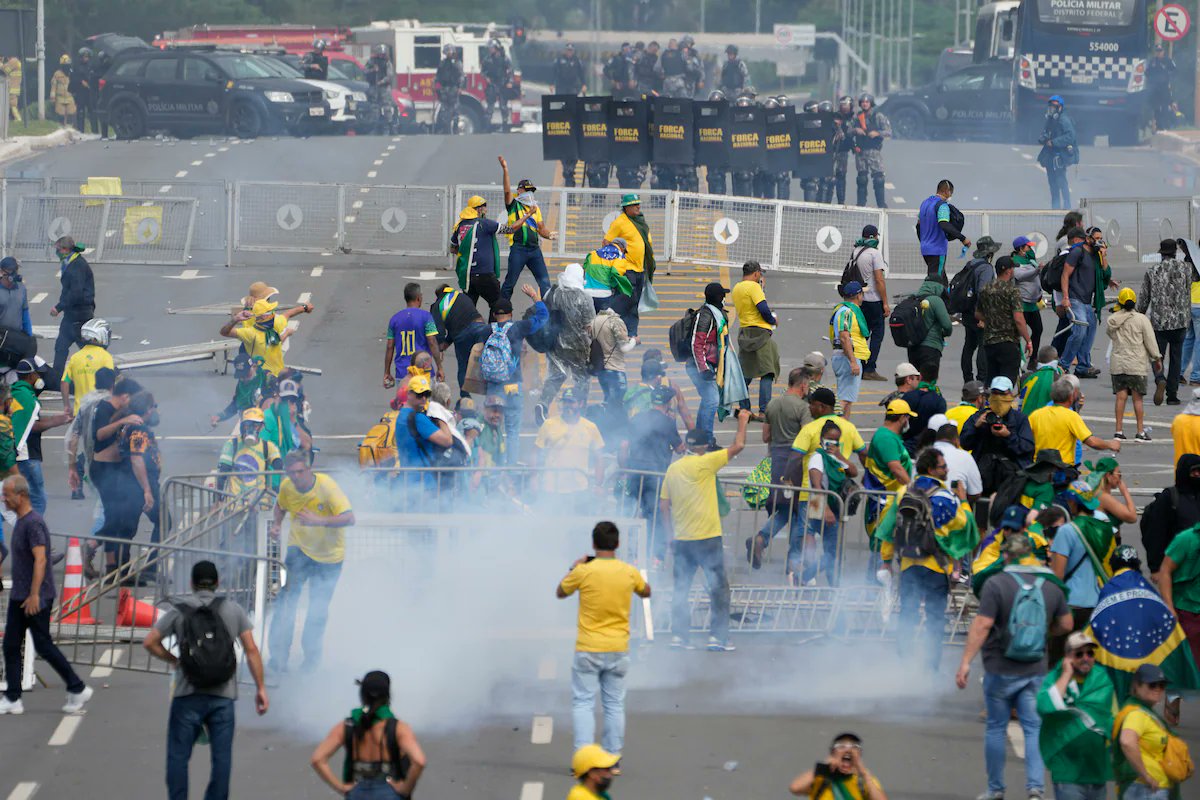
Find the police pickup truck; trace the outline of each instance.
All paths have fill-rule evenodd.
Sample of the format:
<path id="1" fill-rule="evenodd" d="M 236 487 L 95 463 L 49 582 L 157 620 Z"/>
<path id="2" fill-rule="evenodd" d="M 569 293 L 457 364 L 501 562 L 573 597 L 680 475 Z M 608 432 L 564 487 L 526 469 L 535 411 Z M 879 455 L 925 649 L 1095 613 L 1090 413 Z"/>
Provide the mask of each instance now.
<path id="1" fill-rule="evenodd" d="M 971 65 L 951 73 L 931 84 L 890 94 L 880 108 L 891 122 L 894 136 L 905 139 L 939 138 L 977 140 L 1011 139 L 1013 119 L 1010 106 L 1010 92 L 1012 84 L 1012 61 L 995 59 L 984 63 Z"/>
<path id="2" fill-rule="evenodd" d="M 279 71 L 254 55 L 214 50 L 143 50 L 121 55 L 100 81 L 99 109 L 120 139 L 136 139 L 153 130 L 165 130 L 180 136 L 223 132 L 243 139 L 267 134 L 299 132 L 309 121 L 328 120 L 331 110 L 322 90 L 301 80 L 279 77 Z"/>

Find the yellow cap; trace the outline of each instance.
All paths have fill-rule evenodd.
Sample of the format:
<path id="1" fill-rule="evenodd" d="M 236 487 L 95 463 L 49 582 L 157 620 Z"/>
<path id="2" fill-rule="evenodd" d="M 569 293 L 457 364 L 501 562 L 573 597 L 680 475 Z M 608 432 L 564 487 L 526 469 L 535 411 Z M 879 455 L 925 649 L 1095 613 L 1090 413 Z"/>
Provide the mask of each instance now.
<path id="1" fill-rule="evenodd" d="M 264 412 L 259 408 L 254 407 L 244 410 L 241 416 L 241 421 L 244 422 L 248 421 L 261 423 L 265 423 L 265 419 Z"/>
<path id="2" fill-rule="evenodd" d="M 916 418 L 917 414 L 913 412 L 910 406 L 905 400 L 897 398 L 888 403 L 885 413 L 891 415 L 907 414 Z"/>
<path id="3" fill-rule="evenodd" d="M 619 756 L 606 751 L 596 744 L 590 744 L 582 747 L 577 750 L 572 759 L 572 771 L 577 778 L 581 778 L 592 769 L 602 769 L 614 767 L 620 760 Z"/>
<path id="4" fill-rule="evenodd" d="M 273 313 L 278 306 L 277 302 L 264 299 L 259 299 L 254 302 L 251 310 L 253 316 L 258 317 Z"/>
<path id="5" fill-rule="evenodd" d="M 481 196 L 475 195 L 469 198 L 467 202 L 468 206 L 474 209 L 487 204 L 487 200 Z"/>
<path id="6" fill-rule="evenodd" d="M 460 212 L 459 219 L 475 219 L 479 216 L 475 209 L 470 207 L 466 207 Z"/>
<path id="7" fill-rule="evenodd" d="M 431 384 L 429 378 L 422 374 L 420 375 L 414 375 L 410 380 L 408 386 L 409 393 L 423 394 L 431 392 Z"/>
<path id="8" fill-rule="evenodd" d="M 1122 305 L 1122 306 L 1128 302 L 1136 302 L 1136 293 L 1131 287 L 1123 287 L 1118 294 L 1118 305 Z"/>

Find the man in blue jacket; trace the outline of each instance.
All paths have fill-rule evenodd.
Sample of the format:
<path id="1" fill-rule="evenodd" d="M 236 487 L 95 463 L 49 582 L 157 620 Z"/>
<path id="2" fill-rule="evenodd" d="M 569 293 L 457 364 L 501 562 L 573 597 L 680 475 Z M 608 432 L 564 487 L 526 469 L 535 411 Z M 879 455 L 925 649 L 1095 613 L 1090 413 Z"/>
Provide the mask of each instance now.
<path id="1" fill-rule="evenodd" d="M 61 289 L 60 299 L 50 311 L 52 317 L 62 316 L 59 332 L 55 345 L 53 374 L 60 379 L 65 368 L 71 345 L 82 346 L 81 326 L 93 317 L 95 308 L 95 287 L 92 269 L 82 254 L 84 249 L 67 235 L 55 241 L 55 251 L 60 260 L 61 269 L 60 273 Z"/>
<path id="2" fill-rule="evenodd" d="M 1055 95 L 1049 98 L 1043 130 L 1038 140 L 1042 147 L 1037 159 L 1039 164 L 1046 170 L 1051 198 L 1051 207 L 1055 209 L 1071 209 L 1070 191 L 1067 180 L 1067 167 L 1080 162 L 1074 123 L 1064 112 L 1064 102 L 1061 96 Z"/>
<path id="3" fill-rule="evenodd" d="M 947 179 L 938 181 L 936 193 L 923 201 L 919 209 L 916 230 L 920 245 L 921 255 L 927 266 L 927 278 L 937 278 L 946 276 L 945 263 L 950 239 L 962 241 L 964 247 L 971 247 L 971 242 L 951 222 L 949 201 L 955 191 L 952 182 Z"/>

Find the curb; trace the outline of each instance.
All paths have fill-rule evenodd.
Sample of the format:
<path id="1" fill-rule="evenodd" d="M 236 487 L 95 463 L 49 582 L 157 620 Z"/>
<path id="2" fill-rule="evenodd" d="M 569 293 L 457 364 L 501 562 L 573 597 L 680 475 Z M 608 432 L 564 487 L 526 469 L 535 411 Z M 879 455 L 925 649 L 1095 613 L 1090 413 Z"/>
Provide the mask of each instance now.
<path id="1" fill-rule="evenodd" d="M 74 130 L 64 128 L 44 136 L 30 137 L 17 136 L 5 141 L 0 142 L 0 164 L 26 157 L 34 153 L 84 140 L 86 136 Z"/>

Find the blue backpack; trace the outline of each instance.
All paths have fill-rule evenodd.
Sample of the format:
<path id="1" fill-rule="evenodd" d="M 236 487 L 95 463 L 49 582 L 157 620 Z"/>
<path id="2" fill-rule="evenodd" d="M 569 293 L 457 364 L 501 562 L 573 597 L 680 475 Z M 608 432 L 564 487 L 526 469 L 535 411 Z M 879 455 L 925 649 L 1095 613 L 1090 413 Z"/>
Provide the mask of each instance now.
<path id="1" fill-rule="evenodd" d="M 1004 654 L 1007 659 L 1022 662 L 1037 662 L 1045 656 L 1048 628 L 1045 599 L 1042 588 L 1046 578 L 1038 577 L 1031 583 L 1025 582 L 1029 575 L 1005 570 L 1016 582 L 1018 590 L 1010 610 L 1005 630 L 1006 648 Z"/>
<path id="2" fill-rule="evenodd" d="M 490 382 L 505 383 L 509 381 L 515 366 L 515 359 L 512 348 L 512 342 L 507 334 L 513 323 L 509 322 L 504 324 L 496 323 L 491 324 L 492 331 L 485 343 L 480 356 L 480 371 L 483 378 Z"/>

